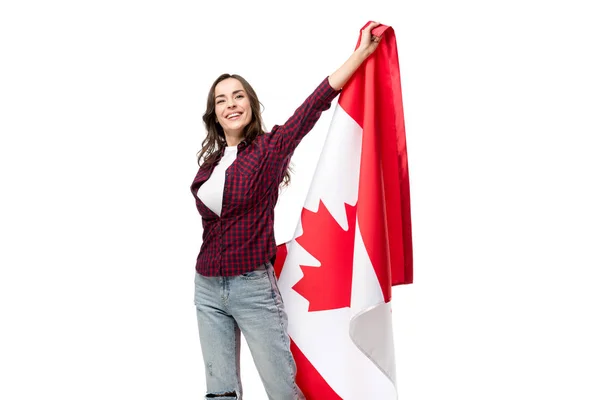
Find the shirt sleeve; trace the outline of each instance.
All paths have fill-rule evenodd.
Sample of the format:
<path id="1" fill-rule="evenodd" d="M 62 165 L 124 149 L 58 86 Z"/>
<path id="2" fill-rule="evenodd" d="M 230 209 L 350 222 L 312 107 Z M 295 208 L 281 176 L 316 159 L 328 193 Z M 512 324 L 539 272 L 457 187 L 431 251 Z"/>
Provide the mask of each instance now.
<path id="1" fill-rule="evenodd" d="M 320 117 L 322 112 L 329 109 L 333 100 L 341 92 L 331 87 L 327 76 L 286 122 L 282 125 L 275 125 L 269 135 L 269 144 L 270 150 L 277 153 L 280 159 L 286 159 L 295 149 L 303 138 L 314 126 Z"/>

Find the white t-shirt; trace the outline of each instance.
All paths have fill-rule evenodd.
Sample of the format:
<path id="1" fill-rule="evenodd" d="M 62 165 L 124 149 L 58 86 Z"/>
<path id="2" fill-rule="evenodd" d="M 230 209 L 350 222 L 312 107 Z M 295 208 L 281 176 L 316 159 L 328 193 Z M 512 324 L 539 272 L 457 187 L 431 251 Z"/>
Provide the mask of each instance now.
<path id="1" fill-rule="evenodd" d="M 237 146 L 229 146 L 225 148 L 224 155 L 214 169 L 209 179 L 202 184 L 197 193 L 198 198 L 212 211 L 219 216 L 221 215 L 226 170 L 235 160 L 237 156 Z"/>

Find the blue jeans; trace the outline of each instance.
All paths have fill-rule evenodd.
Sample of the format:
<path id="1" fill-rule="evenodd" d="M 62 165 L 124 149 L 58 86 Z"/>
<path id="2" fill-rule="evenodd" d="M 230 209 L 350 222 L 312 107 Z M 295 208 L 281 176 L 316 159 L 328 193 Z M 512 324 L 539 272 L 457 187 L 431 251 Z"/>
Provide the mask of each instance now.
<path id="1" fill-rule="evenodd" d="M 287 317 L 272 265 L 267 263 L 254 271 L 234 277 L 206 277 L 196 273 L 195 282 L 195 301 L 201 346 L 205 367 L 207 391 L 206 399 L 242 399 L 242 387 L 240 377 L 240 331 L 244 335 L 269 399 L 278 400 L 293 400 L 305 399 L 295 382 L 296 366 L 290 350 L 290 341 L 287 331 Z"/>

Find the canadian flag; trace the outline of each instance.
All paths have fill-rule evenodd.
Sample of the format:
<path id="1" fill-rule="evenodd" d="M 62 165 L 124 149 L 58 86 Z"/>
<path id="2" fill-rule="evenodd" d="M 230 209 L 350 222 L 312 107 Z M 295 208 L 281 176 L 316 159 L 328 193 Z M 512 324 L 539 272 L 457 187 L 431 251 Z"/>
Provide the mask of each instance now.
<path id="1" fill-rule="evenodd" d="M 308 400 L 397 399 L 391 308 L 391 289 L 393 285 L 412 283 L 412 245 L 408 169 L 399 66 L 395 34 L 391 27 L 380 25 L 372 32 L 381 38 L 378 48 L 362 65 L 343 89 L 333 116 L 328 135 L 293 239 L 279 246 L 275 267 L 281 292 L 289 318 L 288 332 L 292 342 L 292 352 L 298 367 L 297 381 Z"/>

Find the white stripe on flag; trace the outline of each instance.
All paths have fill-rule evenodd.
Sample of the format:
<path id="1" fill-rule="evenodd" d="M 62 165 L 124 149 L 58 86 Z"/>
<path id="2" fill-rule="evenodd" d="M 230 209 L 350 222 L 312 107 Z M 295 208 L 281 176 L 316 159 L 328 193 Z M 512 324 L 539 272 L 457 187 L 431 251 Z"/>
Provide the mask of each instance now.
<path id="1" fill-rule="evenodd" d="M 381 327 L 386 330 L 391 324 L 391 313 L 384 310 L 391 306 L 385 303 L 381 287 L 369 258 L 359 230 L 357 228 L 353 261 L 351 307 L 309 312 L 309 302 L 292 288 L 304 275 L 299 265 L 320 267 L 320 262 L 294 240 L 288 243 L 288 253 L 279 280 L 279 286 L 289 318 L 288 333 L 297 346 L 336 393 L 345 400 L 362 400 L 366 398 L 397 399 L 394 379 L 389 377 L 390 361 L 393 368 L 394 345 L 387 340 L 377 343 L 370 343 L 368 338 L 375 337 L 363 322 L 373 323 L 372 317 L 382 318 Z M 357 221 L 347 221 L 345 204 L 357 205 L 362 137 L 362 129 L 339 105 L 335 111 L 327 138 L 306 201 L 305 208 L 313 212 L 317 211 L 321 200 L 337 222 L 344 230 Z M 361 348 L 369 350 L 367 355 L 357 347 L 350 334 L 350 325 L 353 324 L 353 334 Z M 304 233 L 301 220 L 293 238 L 296 239 Z M 379 307 L 375 313 L 367 313 Z M 381 357 L 388 353 L 391 358 Z"/>

